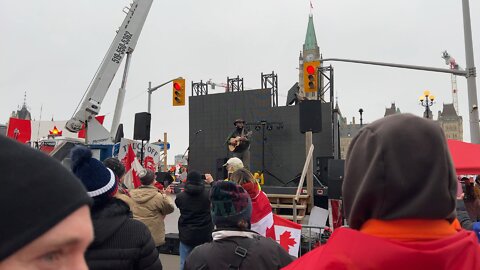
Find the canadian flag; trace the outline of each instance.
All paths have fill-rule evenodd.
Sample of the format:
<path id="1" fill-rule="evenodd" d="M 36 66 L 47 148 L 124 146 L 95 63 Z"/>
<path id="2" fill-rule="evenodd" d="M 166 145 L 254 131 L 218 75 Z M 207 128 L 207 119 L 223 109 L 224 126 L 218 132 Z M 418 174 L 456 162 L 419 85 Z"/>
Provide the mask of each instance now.
<path id="1" fill-rule="evenodd" d="M 132 145 L 129 145 L 128 148 L 127 153 L 123 159 L 122 158 L 122 163 L 124 164 L 126 172 L 124 179 L 124 183 L 128 189 L 133 189 L 138 187 L 141 185 L 140 180 L 140 179 L 137 173 L 144 169 L 143 168 L 137 158 L 134 151 L 133 150 Z"/>
<path id="2" fill-rule="evenodd" d="M 251 226 L 251 230 L 256 232 L 265 237 L 268 228 L 270 228 L 273 224 L 273 218 L 271 206 L 267 196 L 263 191 L 259 191 L 257 197 L 252 199 L 252 207 Z"/>
<path id="3" fill-rule="evenodd" d="M 272 239 L 279 243 L 290 255 L 298 257 L 301 237 L 301 231 L 302 227 L 300 224 L 290 221 L 272 213 L 271 205 L 265 193 L 260 191 L 256 197 L 252 199 L 251 229 L 261 235 Z"/>
<path id="4" fill-rule="evenodd" d="M 268 228 L 266 233 L 266 237 L 272 238 L 276 241 L 291 255 L 297 257 L 299 252 L 301 237 L 301 232 L 302 226 L 299 224 L 283 218 L 277 215 L 273 214 L 273 223 L 272 227 Z"/>

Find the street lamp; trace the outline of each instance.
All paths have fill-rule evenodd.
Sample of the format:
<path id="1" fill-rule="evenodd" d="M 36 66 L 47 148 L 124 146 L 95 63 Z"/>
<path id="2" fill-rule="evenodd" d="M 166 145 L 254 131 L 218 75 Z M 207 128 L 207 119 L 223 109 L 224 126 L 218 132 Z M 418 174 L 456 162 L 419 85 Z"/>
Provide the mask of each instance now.
<path id="1" fill-rule="evenodd" d="M 363 126 L 363 120 L 362 116 L 364 111 L 361 107 L 359 110 L 360 116 L 360 126 Z"/>
<path id="2" fill-rule="evenodd" d="M 420 103 L 421 106 L 425 107 L 425 118 L 430 118 L 429 114 L 430 108 L 434 103 L 436 97 L 429 92 L 431 91 L 425 90 L 423 94 L 419 99 Z"/>

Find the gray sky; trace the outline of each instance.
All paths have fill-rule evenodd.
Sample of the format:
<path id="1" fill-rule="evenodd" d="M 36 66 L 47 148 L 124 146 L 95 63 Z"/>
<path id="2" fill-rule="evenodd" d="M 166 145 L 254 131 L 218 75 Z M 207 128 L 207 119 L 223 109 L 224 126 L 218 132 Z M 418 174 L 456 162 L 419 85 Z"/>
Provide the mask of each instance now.
<path id="1" fill-rule="evenodd" d="M 287 91 L 298 78 L 298 56 L 305 38 L 309 9 L 309 0 L 207 0 L 157 1 L 153 4 L 132 58 L 122 119 L 126 137 L 132 138 L 134 113 L 147 110 L 147 94 L 148 80 L 157 85 L 180 75 L 187 79 L 187 93 L 191 93 L 190 82 L 211 79 L 216 82 L 226 82 L 226 77 L 239 75 L 244 78 L 245 88 L 260 88 L 260 72 L 268 73 L 274 70 L 278 75 L 280 104 L 285 104 Z M 34 118 L 38 120 L 43 103 L 42 119 L 66 120 L 70 118 L 113 39 L 125 15 L 121 10 L 131 2 L 124 0 L 88 0 L 11 1 L 1 0 L 0 19 L 1 40 L 0 47 L 0 123 L 6 123 L 10 113 L 23 103 L 23 94 L 27 90 L 27 103 Z M 313 13 L 318 43 L 325 58 L 336 57 L 400 63 L 446 68 L 440 53 L 446 49 L 465 68 L 465 58 L 461 1 L 401 0 L 346 0 L 336 1 L 312 0 L 314 7 Z M 450 75 L 334 62 L 335 84 L 343 116 L 359 118 L 358 109 L 364 108 L 364 121 L 370 122 L 383 116 L 385 108 L 394 101 L 402 111 L 422 115 L 423 109 L 417 101 L 423 90 L 428 89 L 438 98 L 433 110 L 435 118 L 443 103 L 452 103 Z M 171 107 L 171 86 L 167 86 L 152 95 L 152 139 L 163 138 L 163 132 L 168 132 L 173 154 L 183 153 L 188 145 L 188 107 Z M 103 103 L 101 113 L 107 115 L 106 126 L 109 130 L 123 68 L 122 64 Z M 476 67 L 480 66 L 480 1 L 470 1 Z M 469 141 L 466 83 L 464 78 L 458 77 L 459 105 L 464 121 L 464 138 Z"/>

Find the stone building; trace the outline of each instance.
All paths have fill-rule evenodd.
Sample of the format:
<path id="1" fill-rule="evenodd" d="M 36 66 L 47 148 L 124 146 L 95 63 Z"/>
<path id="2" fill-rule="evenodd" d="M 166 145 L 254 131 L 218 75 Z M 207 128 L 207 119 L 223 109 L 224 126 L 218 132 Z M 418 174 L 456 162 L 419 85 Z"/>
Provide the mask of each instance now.
<path id="1" fill-rule="evenodd" d="M 463 141 L 463 121 L 462 117 L 458 115 L 452 103 L 447 104 L 443 104 L 442 111 L 438 111 L 438 118 L 436 122 L 440 125 L 446 135 L 447 139 L 453 139 Z"/>

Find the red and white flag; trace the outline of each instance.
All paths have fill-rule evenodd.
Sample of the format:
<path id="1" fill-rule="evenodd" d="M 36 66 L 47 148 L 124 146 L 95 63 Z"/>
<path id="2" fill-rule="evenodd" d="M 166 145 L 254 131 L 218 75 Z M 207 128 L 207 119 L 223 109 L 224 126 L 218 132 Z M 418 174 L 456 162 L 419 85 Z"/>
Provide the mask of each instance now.
<path id="1" fill-rule="evenodd" d="M 10 118 L 8 123 L 7 136 L 22 143 L 25 143 L 31 140 L 32 129 L 30 120 L 26 120 L 15 118 Z"/>
<path id="2" fill-rule="evenodd" d="M 301 237 L 301 232 L 302 226 L 299 224 L 283 218 L 277 215 L 273 214 L 273 226 L 267 229 L 266 236 L 273 239 L 279 243 L 290 255 L 297 257 L 299 252 Z"/>
<path id="3" fill-rule="evenodd" d="M 139 172 L 144 169 L 143 168 L 137 158 L 133 149 L 131 145 L 128 145 L 128 148 L 127 153 L 123 159 L 121 160 L 125 167 L 126 173 L 124 179 L 124 183 L 128 189 L 133 189 L 138 187 L 141 185 L 139 175 L 138 177 L 138 172 Z"/>
<path id="4" fill-rule="evenodd" d="M 273 224 L 273 218 L 271 206 L 267 196 L 264 192 L 260 191 L 257 197 L 252 200 L 252 207 L 251 226 L 251 230 L 256 232 L 263 236 L 266 236 L 266 232 L 268 228 L 270 228 Z"/>
<path id="5" fill-rule="evenodd" d="M 43 121 L 27 120 L 15 118 L 10 118 L 8 123 L 7 136 L 20 142 L 25 143 L 29 141 L 38 141 L 42 139 L 46 138 L 50 135 L 55 135 L 67 137 L 72 138 L 85 138 L 85 129 L 80 130 L 78 133 L 74 133 L 70 132 L 64 128 L 67 121 Z M 105 117 L 104 115 L 102 116 L 97 116 L 95 117 L 102 125 Z M 51 131 L 56 127 L 59 134 L 52 134 Z"/>

